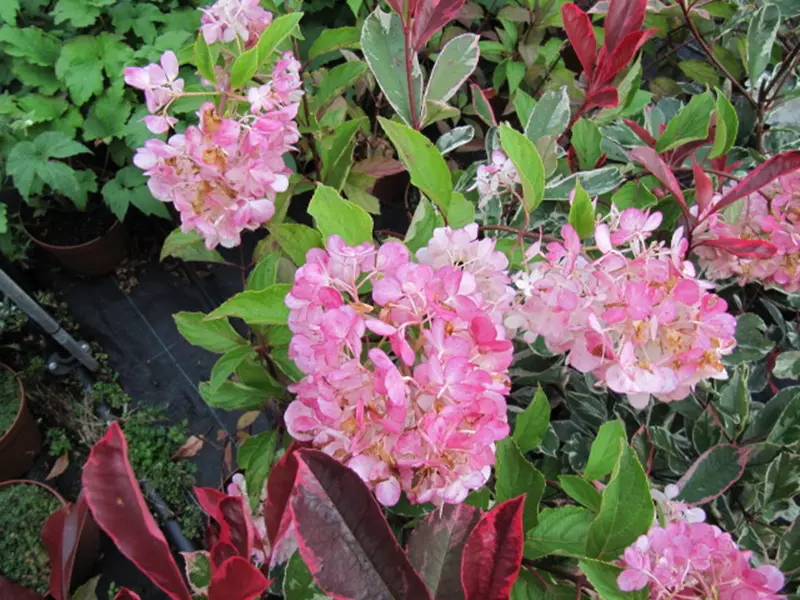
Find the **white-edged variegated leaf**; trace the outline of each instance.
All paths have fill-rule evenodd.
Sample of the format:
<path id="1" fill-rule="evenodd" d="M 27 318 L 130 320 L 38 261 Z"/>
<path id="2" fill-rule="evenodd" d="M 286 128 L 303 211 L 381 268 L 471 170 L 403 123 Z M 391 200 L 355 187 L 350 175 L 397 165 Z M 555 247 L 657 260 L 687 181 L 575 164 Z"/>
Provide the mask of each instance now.
<path id="1" fill-rule="evenodd" d="M 451 98 L 472 73 L 478 64 L 479 57 L 478 36 L 473 34 L 463 34 L 453 38 L 443 47 L 436 60 L 428 82 L 425 97 L 426 101 L 433 102 L 445 102 Z"/>

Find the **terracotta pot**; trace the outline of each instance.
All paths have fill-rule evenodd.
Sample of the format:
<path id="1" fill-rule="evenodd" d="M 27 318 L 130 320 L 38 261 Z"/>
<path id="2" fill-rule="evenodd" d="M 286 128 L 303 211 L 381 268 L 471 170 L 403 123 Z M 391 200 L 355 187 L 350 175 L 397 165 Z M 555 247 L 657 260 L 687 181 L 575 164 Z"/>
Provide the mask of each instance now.
<path id="1" fill-rule="evenodd" d="M 82 531 L 73 567 L 71 582 L 72 589 L 86 582 L 91 574 L 99 553 L 100 541 L 100 530 L 89 513 Z M 11 480 L 0 483 L 0 488 L 13 485 L 35 485 L 40 487 L 56 497 L 63 507 L 69 504 L 59 493 L 49 486 L 43 483 L 31 480 Z"/>
<path id="2" fill-rule="evenodd" d="M 27 228 L 23 220 L 21 219 L 23 229 L 33 242 L 46 250 L 52 255 L 67 269 L 77 274 L 93 276 L 108 274 L 116 268 L 126 255 L 128 243 L 128 235 L 124 225 L 117 220 L 104 235 L 84 243 L 71 246 L 59 246 L 50 244 L 33 236 Z"/>
<path id="3" fill-rule="evenodd" d="M 35 421 L 27 409 L 27 403 L 23 385 L 21 380 L 14 371 L 5 365 L 0 364 L 0 368 L 10 373 L 15 377 L 19 387 L 20 399 L 20 406 L 16 418 L 9 428 L 0 438 L 0 482 L 22 476 L 30 470 L 41 449 L 41 436 Z"/>

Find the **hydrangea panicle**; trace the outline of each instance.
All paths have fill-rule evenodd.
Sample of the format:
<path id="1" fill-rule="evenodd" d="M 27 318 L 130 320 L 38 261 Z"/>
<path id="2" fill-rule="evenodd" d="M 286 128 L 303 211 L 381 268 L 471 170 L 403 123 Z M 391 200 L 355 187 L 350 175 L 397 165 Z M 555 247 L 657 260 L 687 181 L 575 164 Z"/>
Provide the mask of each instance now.
<path id="1" fill-rule="evenodd" d="M 289 433 L 298 440 L 307 441 L 356 470 L 384 505 L 395 505 L 403 491 L 411 502 L 458 503 L 488 480 L 494 459 L 494 443 L 508 435 L 505 396 L 509 391 L 508 368 L 512 358 L 512 346 L 501 323 L 501 310 L 513 295 L 506 272 L 507 261 L 490 240 L 477 240 L 477 226 L 459 230 L 437 229 L 429 245 L 417 252 L 417 263 L 401 243 L 347 245 L 337 236 L 330 237 L 325 250 L 312 249 L 296 273 L 294 285 L 286 299 L 293 336 L 288 352 L 306 376 L 289 389 L 297 396 L 284 414 Z M 372 293 L 364 293 L 368 282 Z"/>

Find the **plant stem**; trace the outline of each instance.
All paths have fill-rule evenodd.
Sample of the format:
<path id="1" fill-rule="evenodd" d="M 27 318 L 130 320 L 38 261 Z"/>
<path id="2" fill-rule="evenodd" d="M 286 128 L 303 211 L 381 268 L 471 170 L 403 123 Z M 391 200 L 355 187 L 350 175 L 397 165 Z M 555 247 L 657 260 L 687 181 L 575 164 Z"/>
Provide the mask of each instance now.
<path id="1" fill-rule="evenodd" d="M 409 107 L 411 114 L 411 124 L 413 129 L 418 130 L 420 126 L 418 118 L 413 82 L 413 64 L 412 33 L 409 16 L 407 8 L 405 18 L 403 22 L 405 60 L 406 82 L 408 90 L 409 102 Z"/>

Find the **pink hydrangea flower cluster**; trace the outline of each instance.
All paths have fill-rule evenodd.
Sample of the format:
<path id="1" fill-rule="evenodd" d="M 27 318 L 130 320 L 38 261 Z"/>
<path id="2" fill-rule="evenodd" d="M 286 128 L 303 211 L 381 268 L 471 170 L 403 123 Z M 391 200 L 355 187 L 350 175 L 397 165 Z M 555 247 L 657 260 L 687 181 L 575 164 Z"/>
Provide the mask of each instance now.
<path id="1" fill-rule="evenodd" d="M 240 243 L 242 230 L 255 230 L 273 216 L 275 195 L 287 189 L 291 170 L 284 164 L 283 155 L 293 149 L 300 136 L 295 120 L 302 92 L 298 61 L 288 51 L 276 64 L 270 82 L 249 91 L 261 99 L 258 103 L 253 102 L 249 112 L 236 118 L 221 116 L 213 103 L 204 103 L 198 112 L 199 126 L 189 126 L 183 134 L 173 135 L 166 143 L 157 139 L 148 140 L 134 157 L 134 163 L 144 170 L 153 196 L 161 201 L 173 203 L 180 214 L 183 231 L 197 231 L 205 240 L 209 249 L 217 246 L 232 247 Z"/>
<path id="2" fill-rule="evenodd" d="M 700 264 L 709 278 L 718 279 L 737 278 L 739 283 L 760 282 L 766 286 L 776 286 L 787 292 L 800 292 L 800 170 L 781 178 L 777 181 L 739 201 L 741 210 L 734 218 L 727 218 L 724 211 L 712 213 L 701 226 L 702 230 L 695 236 L 699 245 L 695 248 Z M 766 258 L 742 258 L 717 248 L 702 244 L 702 240 L 714 240 L 723 238 L 733 238 L 768 241 L 777 248 L 776 255 Z M 721 197 L 717 194 L 708 210 L 712 210 Z"/>
<path id="3" fill-rule="evenodd" d="M 522 182 L 510 158 L 500 150 L 493 150 L 490 163 L 478 166 L 476 174 L 477 178 L 475 186 L 479 195 L 479 208 L 483 207 L 493 197 L 511 192 Z"/>
<path id="4" fill-rule="evenodd" d="M 287 429 L 294 438 L 311 443 L 356 471 L 384 505 L 394 505 L 404 491 L 411 502 L 458 503 L 487 481 L 494 461 L 495 443 L 508 435 L 505 395 L 509 392 L 508 368 L 514 351 L 502 323 L 502 314 L 513 296 L 504 255 L 494 250 L 493 240 L 477 240 L 478 228 L 474 224 L 460 230 L 438 229 L 427 247 L 417 252 L 415 263 L 404 245 L 397 242 L 348 246 L 336 235 L 328 240 L 326 250 L 312 249 L 296 274 L 295 283 L 285 302 L 290 307 L 289 326 L 294 334 L 288 352 L 306 376 L 289 389 L 297 396 L 285 413 Z"/>
<path id="5" fill-rule="evenodd" d="M 172 101 L 184 92 L 184 80 L 178 77 L 179 65 L 176 55 L 170 50 L 161 55 L 160 64 L 151 63 L 145 67 L 127 67 L 123 70 L 125 83 L 131 86 L 144 91 L 147 109 L 152 113 L 143 119 L 150 132 L 158 134 L 164 133 L 177 123 L 177 119 L 168 116 L 162 112 Z"/>
<path id="6" fill-rule="evenodd" d="M 527 268 L 517 276 L 516 285 L 520 291 L 520 299 L 504 321 L 509 328 L 520 329 L 525 340 L 532 344 L 540 335 L 553 353 L 569 353 L 568 363 L 579 371 L 592 374 L 616 393 L 626 394 L 632 406 L 646 408 L 651 396 L 665 402 L 684 399 L 699 381 L 708 378 L 725 379 L 728 375 L 720 359 L 734 349 L 735 318 L 727 312 L 726 302 L 708 291 L 710 285 L 697 279 L 692 264 L 683 260 L 687 243 L 677 230 L 671 246 L 647 240 L 661 222 L 661 215 L 629 207 L 621 212 L 613 209 L 605 222 L 598 222 L 595 231 L 596 250 L 585 252 L 576 231 L 568 224 L 561 229 L 562 240 L 549 243 L 544 251 L 538 242 L 529 249 Z"/>
<path id="7" fill-rule="evenodd" d="M 203 13 L 201 31 L 206 43 L 211 44 L 217 42 L 233 42 L 238 36 L 247 48 L 253 46 L 258 40 L 261 34 L 272 22 L 272 14 L 260 6 L 260 0 L 219 0 L 210 7 L 201 9 Z"/>
<path id="8" fill-rule="evenodd" d="M 724 533 L 717 527 L 701 522 L 673 521 L 664 527 L 656 526 L 625 550 L 622 565 L 624 569 L 616 581 L 622 591 L 642 590 L 650 583 L 650 600 L 665 600 L 699 598 L 713 598 L 719 600 L 778 600 L 786 597 L 779 594 L 784 584 L 784 575 L 775 566 L 763 565 L 753 569 L 750 565 L 751 552 L 740 549 L 728 533 Z"/>

